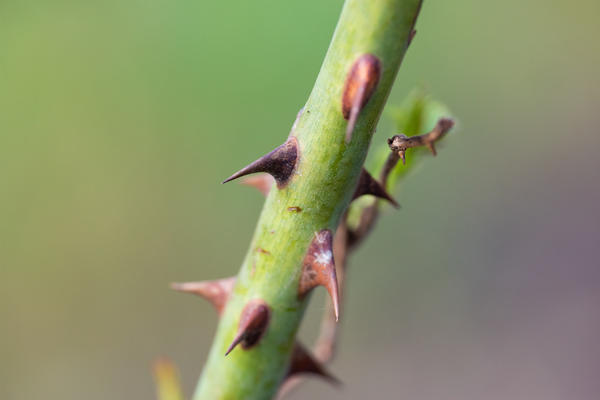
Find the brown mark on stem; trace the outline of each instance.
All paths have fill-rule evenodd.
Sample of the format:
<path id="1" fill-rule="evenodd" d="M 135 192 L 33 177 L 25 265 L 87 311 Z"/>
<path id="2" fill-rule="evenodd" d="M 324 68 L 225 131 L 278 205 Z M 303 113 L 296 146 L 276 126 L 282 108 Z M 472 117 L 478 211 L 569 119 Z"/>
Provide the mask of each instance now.
<path id="1" fill-rule="evenodd" d="M 258 252 L 266 255 L 270 255 L 271 253 L 267 250 L 261 247 L 257 247 L 256 250 Z"/>
<path id="2" fill-rule="evenodd" d="M 342 99 L 342 112 L 343 116 L 348 122 L 346 130 L 346 143 L 350 142 L 355 125 L 359 114 L 375 91 L 381 75 L 381 62 L 374 54 L 363 54 L 354 62 L 346 78 Z"/>
<path id="3" fill-rule="evenodd" d="M 298 213 L 302 211 L 302 208 L 297 206 L 291 206 L 293 207 L 288 207 L 287 210 L 291 212 L 296 212 Z"/>
<path id="4" fill-rule="evenodd" d="M 264 334 L 269 324 L 271 311 L 268 305 L 262 299 L 253 299 L 243 309 L 240 319 L 237 332 L 231 344 L 224 355 L 228 355 L 239 343 L 245 351 L 258 344 Z"/>

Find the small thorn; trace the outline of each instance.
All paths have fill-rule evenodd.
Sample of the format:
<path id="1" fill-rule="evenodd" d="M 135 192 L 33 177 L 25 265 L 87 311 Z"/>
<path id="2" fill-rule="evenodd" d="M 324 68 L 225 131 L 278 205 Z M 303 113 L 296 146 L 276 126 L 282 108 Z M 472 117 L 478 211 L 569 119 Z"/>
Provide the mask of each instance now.
<path id="1" fill-rule="evenodd" d="M 303 268 L 299 286 L 299 299 L 304 298 L 309 291 L 318 286 L 324 286 L 327 290 L 332 300 L 336 321 L 339 321 L 339 296 L 336 272 L 334 261 L 332 244 L 333 238 L 330 230 L 324 229 L 317 233 L 309 246 L 303 262 Z"/>
<path id="2" fill-rule="evenodd" d="M 346 132 L 346 143 L 350 142 L 355 125 L 359 114 L 369 100 L 376 88 L 380 78 L 381 70 L 381 63 L 379 59 L 372 54 L 363 54 L 354 62 L 346 79 L 342 99 L 342 112 L 343 116 L 348 122 Z"/>
<path id="3" fill-rule="evenodd" d="M 427 147 L 433 155 L 434 156 L 438 155 L 437 154 L 434 143 L 432 142 L 430 142 L 426 144 Z"/>
<path id="4" fill-rule="evenodd" d="M 229 277 L 231 278 L 209 281 L 192 282 L 182 283 L 172 283 L 171 288 L 177 291 L 194 294 L 204 298 L 213 304 L 218 313 L 220 314 L 226 303 L 233 289 L 235 283 L 236 277 Z"/>
<path id="5" fill-rule="evenodd" d="M 291 362 L 286 378 L 288 378 L 294 375 L 303 374 L 311 374 L 319 376 L 327 380 L 335 385 L 339 385 L 342 383 L 338 379 L 325 370 L 323 366 L 319 361 L 315 360 L 308 350 L 298 342 L 296 342 L 293 350 Z"/>
<path id="6" fill-rule="evenodd" d="M 297 161 L 298 155 L 298 146 L 296 137 L 290 136 L 286 142 L 266 155 L 253 162 L 226 179 L 223 183 L 225 183 L 246 175 L 259 172 L 265 172 L 274 177 L 279 189 L 283 188 L 291 177 Z"/>
<path id="7" fill-rule="evenodd" d="M 406 158 L 405 151 L 403 150 L 398 152 L 398 155 L 402 161 L 403 165 L 406 165 Z"/>
<path id="8" fill-rule="evenodd" d="M 224 355 L 227 356 L 237 345 L 241 343 L 242 348 L 246 350 L 254 346 L 259 342 L 266 330 L 270 319 L 270 308 L 263 300 L 255 299 L 249 302 L 244 308 L 241 315 L 236 335 Z"/>
<path id="9" fill-rule="evenodd" d="M 354 194 L 352 199 L 355 199 L 363 195 L 371 195 L 388 201 L 395 206 L 393 207 L 400 208 L 399 204 L 390 196 L 382 185 L 369 174 L 367 170 L 363 168 L 359 177 L 359 180 Z"/>
<path id="10" fill-rule="evenodd" d="M 409 47 L 412 42 L 417 32 L 414 28 L 410 33 L 408 39 L 408 45 Z"/>
<path id="11" fill-rule="evenodd" d="M 256 188 L 259 191 L 265 196 L 267 196 L 272 186 L 273 182 L 273 178 L 269 174 L 265 173 L 254 176 L 248 176 L 243 178 L 240 183 L 244 185 Z"/>

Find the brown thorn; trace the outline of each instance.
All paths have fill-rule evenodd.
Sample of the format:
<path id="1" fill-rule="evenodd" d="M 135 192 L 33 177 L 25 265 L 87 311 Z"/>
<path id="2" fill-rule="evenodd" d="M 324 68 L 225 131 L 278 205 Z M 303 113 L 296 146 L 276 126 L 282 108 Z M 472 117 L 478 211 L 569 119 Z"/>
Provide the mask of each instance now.
<path id="1" fill-rule="evenodd" d="M 257 175 L 244 177 L 240 182 L 241 184 L 255 188 L 259 191 L 265 196 L 267 196 L 272 186 L 273 182 L 273 177 L 266 173 Z"/>
<path id="2" fill-rule="evenodd" d="M 382 185 L 376 180 L 371 176 L 367 170 L 363 168 L 359 177 L 359 180 L 354 194 L 352 199 L 355 199 L 363 195 L 372 195 L 379 198 L 387 200 L 397 208 L 399 208 L 399 204 L 390 196 Z"/>
<path id="3" fill-rule="evenodd" d="M 209 281 L 178 283 L 171 283 L 171 288 L 177 291 L 194 294 L 204 298 L 213 304 L 218 313 L 220 314 L 226 303 L 233 289 L 237 277 L 231 277 L 224 279 Z"/>
<path id="4" fill-rule="evenodd" d="M 279 189 L 284 188 L 292 175 L 298 159 L 298 145 L 297 140 L 294 136 L 290 136 L 286 142 L 269 153 L 253 162 L 240 170 L 225 180 L 224 183 L 252 173 L 263 172 L 268 173 L 274 177 Z"/>
<path id="5" fill-rule="evenodd" d="M 286 379 L 295 375 L 302 374 L 313 374 L 321 377 L 336 385 L 340 385 L 341 384 L 340 380 L 335 377 L 325 370 L 324 366 L 312 356 L 308 350 L 303 345 L 298 342 L 296 342 L 293 349 L 290 367 L 286 376 Z"/>
<path id="6" fill-rule="evenodd" d="M 388 144 L 391 150 L 397 153 L 404 163 L 404 154 L 407 149 L 421 146 L 425 146 L 431 151 L 434 156 L 437 154 L 435 147 L 435 142 L 443 137 L 454 125 L 454 120 L 447 118 L 441 118 L 431 132 L 424 134 L 410 137 L 400 134 L 388 139 Z"/>
<path id="7" fill-rule="evenodd" d="M 334 314 L 337 322 L 339 318 L 339 296 L 336 272 L 334 261 L 332 244 L 333 238 L 331 231 L 326 229 L 316 233 L 309 246 L 303 262 L 303 268 L 298 291 L 300 299 L 304 298 L 309 291 L 318 286 L 324 286 L 327 290 L 332 300 L 334 308 Z"/>
<path id="8" fill-rule="evenodd" d="M 346 143 L 350 142 L 355 125 L 359 114 L 375 91 L 381 75 L 381 62 L 374 54 L 363 54 L 354 62 L 346 78 L 342 99 L 342 112 L 343 116 L 348 122 L 346 132 Z"/>
<path id="9" fill-rule="evenodd" d="M 237 332 L 231 344 L 228 348 L 225 354 L 227 356 L 237 345 L 241 343 L 242 348 L 246 350 L 251 348 L 259 342 L 266 330 L 270 320 L 271 311 L 268 305 L 261 299 L 252 299 L 243 309 L 240 319 Z"/>

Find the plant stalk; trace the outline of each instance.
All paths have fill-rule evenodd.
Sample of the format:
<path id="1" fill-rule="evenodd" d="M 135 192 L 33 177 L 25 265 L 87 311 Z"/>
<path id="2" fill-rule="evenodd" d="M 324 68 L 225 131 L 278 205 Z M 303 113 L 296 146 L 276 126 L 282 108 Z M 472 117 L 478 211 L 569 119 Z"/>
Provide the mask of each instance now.
<path id="1" fill-rule="evenodd" d="M 194 400 L 272 399 L 287 372 L 297 331 L 309 298 L 300 299 L 298 295 L 303 259 L 315 233 L 325 229 L 335 232 L 341 217 L 351 201 L 374 131 L 409 43 L 422 0 L 346 0 L 336 30 L 312 92 L 291 133 L 297 139 L 299 156 L 293 175 L 283 189 L 273 185 L 268 195 L 249 249 L 243 263 L 233 290 L 222 313 L 212 348 L 194 396 Z M 380 60 L 381 74 L 375 90 L 359 115 L 349 143 L 345 141 L 347 122 L 341 111 L 342 96 L 346 77 L 354 62 L 363 54 L 372 54 Z M 272 309 L 266 331 L 256 346 L 246 349 L 238 345 L 226 358 L 225 354 L 235 337 L 243 308 L 252 300 L 263 300 Z"/>

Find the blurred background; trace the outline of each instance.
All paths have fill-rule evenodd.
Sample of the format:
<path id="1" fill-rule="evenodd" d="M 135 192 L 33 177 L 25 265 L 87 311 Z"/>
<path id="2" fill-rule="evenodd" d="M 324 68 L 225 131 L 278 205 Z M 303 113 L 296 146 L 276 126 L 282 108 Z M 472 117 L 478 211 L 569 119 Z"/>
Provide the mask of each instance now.
<path id="1" fill-rule="evenodd" d="M 151 364 L 156 356 L 169 355 L 180 367 L 186 395 L 192 394 L 214 334 L 217 317 L 207 302 L 168 290 L 168 282 L 226 277 L 238 272 L 264 199 L 255 191 L 235 184 L 219 185 L 231 173 L 281 142 L 313 86 L 342 5 L 342 0 L 223 2 L 147 0 L 142 1 L 2 0 L 0 8 L 0 398 L 12 400 L 51 399 L 154 399 Z M 351 261 L 339 354 L 330 369 L 346 384 L 340 390 L 314 379 L 294 393 L 291 399 L 597 399 L 600 394 L 600 212 L 600 77 L 600 3 L 596 0 L 565 2 L 542 0 L 490 2 L 461 0 L 425 2 L 413 41 L 389 102 L 398 105 L 412 88 L 421 87 L 448 105 L 460 122 L 438 153 L 403 182 L 398 213 L 389 209 L 373 234 Z M 313 299 L 300 333 L 306 342 L 313 339 L 323 306 L 321 290 Z M 383 117 L 374 140 L 374 147 L 394 133 L 392 119 Z"/>

